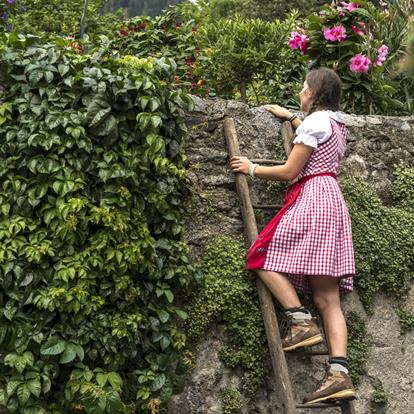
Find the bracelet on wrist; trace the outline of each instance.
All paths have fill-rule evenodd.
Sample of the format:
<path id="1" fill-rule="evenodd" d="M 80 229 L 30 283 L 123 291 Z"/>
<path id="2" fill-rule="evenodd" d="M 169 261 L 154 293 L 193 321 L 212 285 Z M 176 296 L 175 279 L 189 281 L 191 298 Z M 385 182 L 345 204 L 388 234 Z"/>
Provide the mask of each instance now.
<path id="1" fill-rule="evenodd" d="M 251 177 L 255 177 L 255 171 L 258 166 L 258 164 L 251 163 L 249 167 L 249 171 L 248 172 Z"/>
<path id="2" fill-rule="evenodd" d="M 294 121 L 297 117 L 297 116 L 296 114 L 292 114 L 287 120 L 289 122 L 290 122 Z"/>

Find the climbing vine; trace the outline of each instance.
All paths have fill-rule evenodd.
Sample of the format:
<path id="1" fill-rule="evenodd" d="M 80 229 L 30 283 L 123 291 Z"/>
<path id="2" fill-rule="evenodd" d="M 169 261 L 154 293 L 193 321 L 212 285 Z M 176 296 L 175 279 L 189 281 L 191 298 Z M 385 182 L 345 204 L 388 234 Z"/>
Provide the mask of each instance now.
<path id="1" fill-rule="evenodd" d="M 366 374 L 365 363 L 368 357 L 369 348 L 370 344 L 367 335 L 367 329 L 366 324 L 362 316 L 359 313 L 351 311 L 346 316 L 348 331 L 348 346 L 349 368 L 351 377 L 354 384 L 357 385 L 360 383 L 362 376 Z"/>
<path id="2" fill-rule="evenodd" d="M 228 333 L 228 343 L 220 350 L 220 355 L 225 363 L 231 367 L 240 367 L 244 370 L 243 379 L 243 393 L 248 398 L 253 398 L 265 375 L 264 360 L 267 352 L 266 339 L 255 286 L 245 270 L 245 260 L 246 250 L 243 241 L 226 236 L 220 236 L 210 240 L 206 246 L 202 257 L 200 270 L 204 275 L 204 284 L 195 295 L 189 308 L 188 331 L 188 337 L 194 341 L 199 339 L 213 323 L 223 323 Z"/>
<path id="3" fill-rule="evenodd" d="M 114 413 L 157 412 L 161 403 L 181 389 L 181 376 L 185 367 L 181 355 L 186 335 L 177 327 L 177 319 L 187 317 L 176 301 L 177 293 L 186 286 L 193 272 L 183 234 L 183 199 L 188 193 L 189 184 L 184 167 L 185 157 L 182 151 L 187 130 L 179 114 L 182 109 L 189 109 L 191 100 L 178 89 L 169 87 L 174 78 L 174 65 L 167 60 L 135 59 L 114 60 L 101 51 L 93 55 L 73 53 L 69 42 L 43 44 L 37 37 L 4 36 L 4 47 L 0 52 L 4 90 L 0 107 L 0 365 L 0 403 L 9 413 L 44 414 L 53 412 Z"/>
<path id="4" fill-rule="evenodd" d="M 368 184 L 360 179 L 353 178 L 345 180 L 342 186 L 352 220 L 357 275 L 355 282 L 360 296 L 366 309 L 371 309 L 372 301 L 375 294 L 380 291 L 400 299 L 408 294 L 411 282 L 414 278 L 413 266 L 414 258 L 414 212 L 412 208 L 414 198 L 413 194 L 414 182 L 414 169 L 399 165 L 395 171 L 394 193 L 396 200 L 396 206 L 390 207 L 384 205 L 375 192 Z"/>

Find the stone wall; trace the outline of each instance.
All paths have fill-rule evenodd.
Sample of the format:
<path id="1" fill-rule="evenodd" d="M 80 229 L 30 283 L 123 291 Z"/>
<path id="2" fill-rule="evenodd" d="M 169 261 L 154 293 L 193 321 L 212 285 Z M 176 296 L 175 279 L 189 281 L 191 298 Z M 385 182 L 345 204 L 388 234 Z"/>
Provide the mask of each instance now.
<path id="1" fill-rule="evenodd" d="M 188 241 L 192 248 L 194 260 L 209 237 L 219 234 L 240 236 L 243 232 L 239 203 L 234 184 L 234 177 L 228 168 L 223 127 L 224 117 L 234 117 L 242 154 L 250 158 L 284 158 L 280 133 L 281 123 L 263 108 L 252 108 L 242 103 L 217 99 L 203 100 L 195 97 L 196 107 L 192 113 L 187 114 L 187 121 L 190 133 L 187 149 L 190 165 L 190 177 L 196 189 L 191 208 L 195 213 L 187 224 Z M 370 400 L 373 390 L 381 384 L 389 397 L 387 412 L 394 414 L 412 414 L 414 410 L 414 331 L 402 336 L 399 332 L 399 325 L 393 301 L 380 295 L 375 299 L 373 315 L 366 315 L 356 292 L 345 297 L 343 304 L 345 310 L 356 310 L 365 316 L 371 344 L 366 376 L 359 387 L 356 408 L 358 414 L 371 413 Z M 343 115 L 349 130 L 347 153 L 340 170 L 339 180 L 352 175 L 363 177 L 374 187 L 384 202 L 388 204 L 393 203 L 390 187 L 394 165 L 402 161 L 412 165 L 414 152 L 414 118 Z M 216 325 L 197 347 L 195 367 L 187 374 L 185 390 L 182 394 L 173 398 L 167 407 L 170 414 L 222 414 L 220 392 L 229 385 L 238 388 L 240 384 L 240 373 L 225 367 L 217 354 L 225 335 L 225 327 Z M 307 357 L 287 356 L 296 398 L 300 401 L 304 394 L 313 390 L 323 375 L 323 362 L 326 357 Z M 276 204 L 280 200 L 284 185 L 257 180 L 252 185 L 253 202 Z M 275 397 L 271 374 L 257 395 L 255 413 L 280 413 Z M 275 212 L 261 212 L 257 215 L 259 230 Z M 414 288 L 408 300 L 408 308 L 414 311 Z M 316 410 L 311 412 L 337 413 L 338 409 Z"/>

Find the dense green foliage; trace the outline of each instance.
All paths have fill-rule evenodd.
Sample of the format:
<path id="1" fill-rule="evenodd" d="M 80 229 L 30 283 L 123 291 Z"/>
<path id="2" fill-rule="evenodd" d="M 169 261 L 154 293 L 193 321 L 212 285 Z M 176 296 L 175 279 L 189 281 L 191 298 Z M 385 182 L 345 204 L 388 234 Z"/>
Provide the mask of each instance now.
<path id="1" fill-rule="evenodd" d="M 299 19 L 298 12 L 293 11 L 280 20 L 252 19 L 256 14 L 248 11 L 247 2 L 244 8 L 236 7 L 239 12 L 229 11 L 230 20 L 211 3 L 201 1 L 196 4 L 183 2 L 156 17 L 138 17 L 125 22 L 118 28 L 113 45 L 115 52 L 140 56 L 167 56 L 175 59 L 178 66 L 176 84 L 202 96 L 219 96 L 232 99 L 239 99 L 256 105 L 273 102 L 292 108 L 298 107 L 298 93 L 311 58 L 320 64 L 335 68 L 343 79 L 345 88 L 343 107 L 346 111 L 361 113 L 404 111 L 411 112 L 414 108 L 409 94 L 410 82 L 402 72 L 397 72 L 396 65 L 402 58 L 405 48 L 404 44 L 408 31 L 407 17 L 409 12 L 404 7 L 405 0 L 395 0 L 389 13 L 384 12 L 371 2 L 360 1 L 360 7 L 351 12 L 332 6 L 322 8 L 319 12 Z M 290 50 L 287 40 L 295 29 L 310 35 L 310 48 L 303 54 Z M 349 70 L 350 58 L 358 53 L 365 53 L 372 59 L 370 73 L 355 73 Z M 348 39 L 341 42 L 330 42 L 324 39 L 323 30 L 338 24 L 344 25 Z M 385 42 L 389 48 L 389 55 L 383 65 L 375 64 L 379 47 Z M 227 8 L 238 3 L 230 1 L 219 3 Z M 269 3 L 254 6 L 264 12 Z M 364 36 L 355 28 L 364 26 Z"/>
<path id="2" fill-rule="evenodd" d="M 400 329 L 402 335 L 405 334 L 411 330 L 414 329 L 414 312 L 411 312 L 403 308 L 399 308 L 397 312 L 399 317 Z"/>
<path id="3" fill-rule="evenodd" d="M 407 41 L 407 48 L 406 55 L 403 60 L 403 66 L 402 64 L 403 69 L 407 74 L 410 78 L 414 80 L 414 17 L 411 21 L 411 27 L 409 35 Z"/>
<path id="4" fill-rule="evenodd" d="M 343 184 L 343 188 L 352 220 L 357 274 L 355 281 L 360 296 L 366 308 L 370 309 L 372 300 L 376 292 L 381 291 L 401 299 L 406 295 L 414 278 L 413 268 L 414 256 L 414 212 L 412 208 L 404 207 L 408 204 L 412 207 L 412 201 L 414 181 L 413 168 L 401 167 L 396 169 L 394 187 L 398 202 L 397 206 L 389 207 L 384 205 L 371 187 L 360 179 L 347 179 Z"/>
<path id="5" fill-rule="evenodd" d="M 229 343 L 219 352 L 223 360 L 229 367 L 241 367 L 243 371 L 243 393 L 248 398 L 253 398 L 264 377 L 265 372 L 263 362 L 267 352 L 266 339 L 255 285 L 248 277 L 245 267 L 245 258 L 246 250 L 243 242 L 224 236 L 211 239 L 206 247 L 201 262 L 200 269 L 204 276 L 204 284 L 195 295 L 189 308 L 188 331 L 189 339 L 197 340 L 215 323 L 223 323 L 229 335 Z"/>
<path id="6" fill-rule="evenodd" d="M 160 14 L 162 10 L 167 9 L 169 5 L 177 4 L 181 0 L 105 0 L 105 5 L 104 10 L 107 11 L 116 12 L 119 8 L 123 8 L 125 10 L 128 17 L 141 16 L 156 16 Z"/>
<path id="7" fill-rule="evenodd" d="M 221 400 L 222 399 L 223 410 L 223 414 L 235 414 L 239 413 L 242 406 L 242 397 L 240 393 L 237 389 L 227 388 L 222 392 Z"/>
<path id="8" fill-rule="evenodd" d="M 25 0 L 25 4 L 27 9 L 26 13 L 18 13 L 12 21 L 15 29 L 18 33 L 51 34 L 56 34 L 69 36 L 74 36 L 79 33 L 81 16 L 83 12 L 83 1 L 73 0 L 49 0 L 45 1 L 41 0 Z M 100 12 L 105 0 L 90 0 L 88 3 L 88 8 L 86 24 L 86 33 L 91 34 L 103 34 L 107 33 L 115 22 L 119 21 L 120 17 L 110 13 L 102 15 Z"/>
<path id="9" fill-rule="evenodd" d="M 303 0 L 294 0 L 287 2 L 280 0 L 207 0 L 209 11 L 214 19 L 223 18 L 232 18 L 237 14 L 246 18 L 250 18 L 254 19 L 258 18 L 267 21 L 272 21 L 276 19 L 281 19 L 293 9 L 297 9 L 303 17 L 305 16 L 313 11 L 326 2 L 323 0 L 313 0 L 309 1 Z"/>
<path id="10" fill-rule="evenodd" d="M 384 41 L 389 46 L 389 52 L 388 63 L 385 65 L 386 79 L 392 79 L 396 88 L 396 94 L 393 96 L 404 105 L 403 110 L 409 113 L 414 113 L 414 102 L 413 98 L 414 84 L 414 70 L 411 74 L 410 65 L 410 57 L 414 60 L 414 54 L 413 43 L 410 44 L 409 29 L 409 19 L 414 19 L 414 4 L 408 0 L 391 0 L 389 10 L 385 12 L 386 18 L 384 24 L 380 24 L 376 26 L 376 36 Z M 405 60 L 405 67 L 400 63 Z"/>
<path id="11" fill-rule="evenodd" d="M 373 412 L 377 412 L 377 408 L 384 407 L 388 402 L 388 398 L 382 385 L 377 386 L 371 396 L 370 402 Z M 385 412 L 382 410 L 378 411 L 381 412 Z"/>
<path id="12" fill-rule="evenodd" d="M 180 354 L 186 338 L 177 327 L 176 319 L 187 316 L 176 304 L 176 293 L 187 284 L 193 270 L 188 258 L 188 249 L 183 238 L 183 199 L 189 191 L 185 172 L 183 148 L 186 128 L 178 112 L 189 107 L 189 97 L 171 86 L 174 75 L 174 65 L 168 62 L 134 58 L 113 60 L 101 50 L 92 56 L 73 53 L 67 41 L 61 46 L 39 43 L 36 39 L 12 36 L 3 39 L 4 46 L 0 56 L 5 86 L 0 107 L 0 199 L 1 207 L 0 244 L 0 403 L 9 413 L 38 414 L 55 412 L 114 413 L 145 412 L 148 407 L 156 407 L 173 393 L 180 390 L 180 376 L 184 367 Z"/>
<path id="13" fill-rule="evenodd" d="M 367 329 L 366 324 L 361 315 L 356 312 L 349 312 L 346 316 L 348 331 L 348 348 L 349 370 L 354 385 L 358 385 L 366 372 L 365 367 L 365 363 L 368 357 L 369 347 L 369 341 L 367 335 Z"/>
<path id="14" fill-rule="evenodd" d="M 205 95 L 208 86 L 206 82 L 199 74 L 203 72 L 199 67 L 199 62 L 206 58 L 204 48 L 202 51 L 202 43 L 199 38 L 198 30 L 203 18 L 200 8 L 196 5 L 189 3 L 183 3 L 169 8 L 165 13 L 154 18 L 148 17 L 138 17 L 125 22 L 117 32 L 112 43 L 112 48 L 122 55 L 131 55 L 143 57 L 151 56 L 156 57 L 168 57 L 174 59 L 177 65 L 175 85 L 191 89 L 193 93 Z"/>
<path id="15" fill-rule="evenodd" d="M 261 104 L 264 86 L 267 90 L 266 99 L 269 99 L 269 91 L 276 84 L 281 93 L 286 92 L 286 101 L 290 98 L 292 91 L 285 82 L 285 76 L 294 82 L 295 86 L 299 85 L 303 76 L 303 60 L 298 56 L 293 56 L 286 44 L 286 40 L 296 24 L 297 13 L 291 13 L 284 21 L 276 20 L 270 23 L 259 19 L 247 19 L 237 15 L 233 20 L 221 19 L 216 21 L 212 18 L 204 29 L 204 42 L 211 51 L 202 70 L 206 78 L 212 82 L 212 86 L 220 96 L 232 98 L 239 92 L 241 99 L 245 102 L 250 97 L 249 101 L 254 101 Z M 274 95 L 272 99 L 278 99 Z"/>

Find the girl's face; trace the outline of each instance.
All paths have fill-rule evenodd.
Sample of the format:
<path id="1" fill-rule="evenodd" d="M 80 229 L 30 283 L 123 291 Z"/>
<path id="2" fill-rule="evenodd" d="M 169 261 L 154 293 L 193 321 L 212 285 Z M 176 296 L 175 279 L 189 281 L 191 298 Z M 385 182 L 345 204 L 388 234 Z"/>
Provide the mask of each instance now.
<path id="1" fill-rule="evenodd" d="M 312 99 L 312 94 L 306 81 L 305 81 L 303 85 L 303 89 L 300 91 L 299 95 L 300 99 L 301 109 L 304 112 L 308 112 Z"/>

